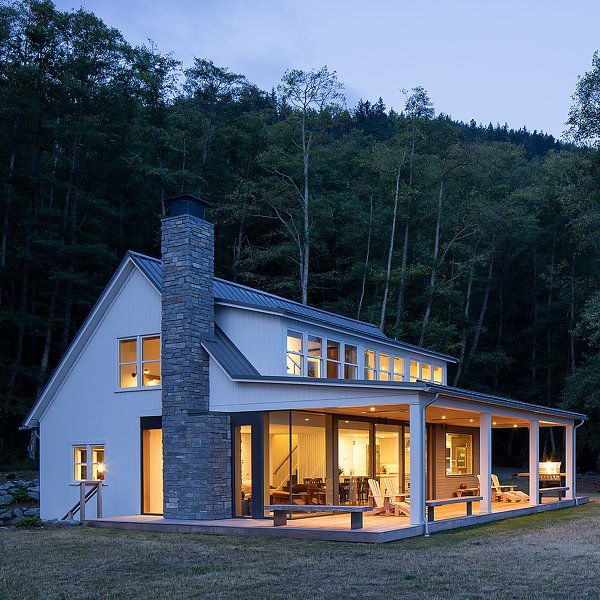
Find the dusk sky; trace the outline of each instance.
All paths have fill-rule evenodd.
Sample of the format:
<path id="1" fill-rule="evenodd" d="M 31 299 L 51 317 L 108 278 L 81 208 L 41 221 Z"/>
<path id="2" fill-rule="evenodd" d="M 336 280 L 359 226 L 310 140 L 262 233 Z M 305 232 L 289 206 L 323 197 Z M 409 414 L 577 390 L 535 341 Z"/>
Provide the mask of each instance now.
<path id="1" fill-rule="evenodd" d="M 133 45 L 152 39 L 162 52 L 171 52 L 188 66 L 194 56 L 211 59 L 218 65 L 242 74 L 265 90 L 277 84 L 284 70 L 293 67 L 308 69 L 326 65 L 344 82 L 348 106 L 353 106 L 359 98 L 376 100 L 380 95 L 388 106 L 401 109 L 403 101 L 400 89 L 421 85 L 428 90 L 437 110 L 462 121 L 508 123 L 510 127 L 543 130 L 558 136 L 562 135 L 577 77 L 590 67 L 593 51 L 599 49 L 600 2 L 592 0 L 565 1 L 545 0 L 487 2 L 460 0 L 450 1 L 394 2 L 317 1 L 215 0 L 55 0 L 60 9 L 86 7 L 121 31 Z"/>

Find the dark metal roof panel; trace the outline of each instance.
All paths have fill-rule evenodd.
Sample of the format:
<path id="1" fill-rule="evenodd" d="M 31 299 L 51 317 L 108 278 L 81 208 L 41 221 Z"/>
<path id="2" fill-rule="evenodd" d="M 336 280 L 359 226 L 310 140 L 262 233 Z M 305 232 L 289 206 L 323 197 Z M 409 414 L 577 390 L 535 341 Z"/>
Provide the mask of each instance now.
<path id="1" fill-rule="evenodd" d="M 259 290 L 215 277 L 214 282 L 214 293 L 216 301 L 235 303 L 260 308 L 290 316 L 308 320 L 326 325 L 342 328 L 357 335 L 368 336 L 407 350 L 426 354 L 456 363 L 455 357 L 388 338 L 376 325 L 309 306 Z M 161 261 L 145 255 L 130 251 L 129 255 L 155 286 L 159 291 L 161 288 Z"/>
<path id="2" fill-rule="evenodd" d="M 209 353 L 231 377 L 237 377 L 260 376 L 259 372 L 253 366 L 219 327 L 215 325 L 215 336 L 211 339 L 205 340 L 201 343 Z"/>

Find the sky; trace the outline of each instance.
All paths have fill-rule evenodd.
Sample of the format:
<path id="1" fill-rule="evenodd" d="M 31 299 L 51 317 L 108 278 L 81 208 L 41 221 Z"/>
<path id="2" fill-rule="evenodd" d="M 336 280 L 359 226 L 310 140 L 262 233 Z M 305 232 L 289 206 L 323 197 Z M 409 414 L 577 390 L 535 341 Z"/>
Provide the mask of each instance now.
<path id="1" fill-rule="evenodd" d="M 348 107 L 353 107 L 360 98 L 375 101 L 381 96 L 388 107 L 401 110 L 404 100 L 401 90 L 421 85 L 428 91 L 437 110 L 463 121 L 489 122 L 547 132 L 559 137 L 563 133 L 578 75 L 590 69 L 593 52 L 600 49 L 600 1 L 594 0 L 390 0 L 384 1 L 320 0 L 54 0 L 59 9 L 87 8 L 118 30 L 135 46 L 153 40 L 162 52 L 171 52 L 187 66 L 195 56 L 210 59 L 217 65 L 243 75 L 266 91 L 276 85 L 287 68 L 313 69 L 325 65 L 336 72 L 345 89 Z"/>

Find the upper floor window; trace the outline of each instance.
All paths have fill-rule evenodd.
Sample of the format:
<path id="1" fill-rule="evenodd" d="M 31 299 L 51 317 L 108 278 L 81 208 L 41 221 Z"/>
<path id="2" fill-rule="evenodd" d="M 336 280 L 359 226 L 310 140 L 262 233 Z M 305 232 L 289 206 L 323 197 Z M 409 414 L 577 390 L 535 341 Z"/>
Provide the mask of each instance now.
<path id="1" fill-rule="evenodd" d="M 405 359 L 401 357 L 395 356 L 393 364 L 394 366 L 394 375 L 393 377 L 394 381 L 405 381 Z"/>
<path id="2" fill-rule="evenodd" d="M 341 359 L 340 348 L 340 343 L 332 340 L 327 340 L 327 378 L 336 379 L 340 377 L 340 364 Z"/>
<path id="3" fill-rule="evenodd" d="M 367 380 L 377 380 L 376 361 L 376 355 L 375 350 L 369 349 L 364 349 L 364 378 Z"/>
<path id="4" fill-rule="evenodd" d="M 287 331 L 287 352 L 286 356 L 287 372 L 290 375 L 302 376 L 303 372 L 303 337 L 301 333 L 291 331 Z"/>
<path id="5" fill-rule="evenodd" d="M 105 445 L 100 445 L 81 444 L 73 447 L 73 481 L 104 481 L 105 477 Z"/>
<path id="6" fill-rule="evenodd" d="M 379 356 L 379 380 L 390 381 L 392 378 L 391 367 L 391 363 L 390 354 L 380 353 Z"/>
<path id="7" fill-rule="evenodd" d="M 119 340 L 119 387 L 123 389 L 130 388 L 136 388 L 158 386 L 161 382 L 160 336 L 141 336 Z"/>
<path id="8" fill-rule="evenodd" d="M 358 351 L 357 347 L 353 345 L 345 344 L 344 349 L 344 379 L 358 379 Z"/>
<path id="9" fill-rule="evenodd" d="M 316 336 L 308 335 L 308 348 L 307 371 L 308 377 L 318 378 L 322 377 L 322 349 L 323 345 L 322 338 Z"/>

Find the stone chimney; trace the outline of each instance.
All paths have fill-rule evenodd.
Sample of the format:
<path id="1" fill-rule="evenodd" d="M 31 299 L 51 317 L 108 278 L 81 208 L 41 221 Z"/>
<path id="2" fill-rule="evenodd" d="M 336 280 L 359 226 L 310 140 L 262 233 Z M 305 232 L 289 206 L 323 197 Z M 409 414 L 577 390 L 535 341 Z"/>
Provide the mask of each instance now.
<path id="1" fill-rule="evenodd" d="M 214 333 L 214 302 L 213 287 L 214 265 L 214 226 L 204 219 L 207 203 L 191 195 L 181 195 L 165 201 L 168 216 L 162 221 L 161 232 L 162 278 L 162 418 L 163 442 L 164 517 L 170 519 L 217 519 L 231 516 L 232 501 L 231 490 L 231 437 L 229 415 L 209 412 L 209 357 L 200 342 Z"/>

